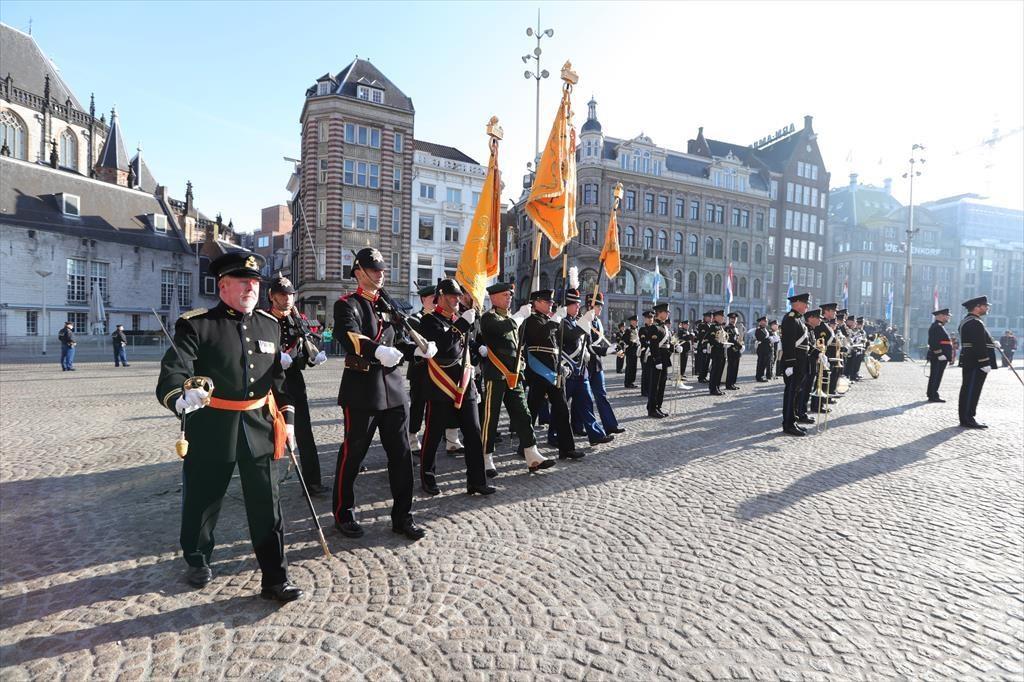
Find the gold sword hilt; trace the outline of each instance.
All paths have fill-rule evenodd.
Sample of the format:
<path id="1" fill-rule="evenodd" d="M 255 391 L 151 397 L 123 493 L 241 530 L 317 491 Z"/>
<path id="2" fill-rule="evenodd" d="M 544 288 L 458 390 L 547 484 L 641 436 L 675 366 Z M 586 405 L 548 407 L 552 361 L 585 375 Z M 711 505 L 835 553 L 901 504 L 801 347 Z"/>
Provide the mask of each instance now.
<path id="1" fill-rule="evenodd" d="M 209 404 L 214 388 L 213 380 L 208 377 L 202 376 L 195 376 L 187 379 L 183 384 L 183 393 L 188 390 L 193 389 L 201 389 L 207 392 L 207 397 L 204 402 L 204 406 Z M 184 459 L 188 452 L 190 442 L 186 439 L 185 432 L 186 414 L 183 412 L 180 417 L 181 430 L 179 437 L 175 442 L 175 451 L 179 458 Z"/>

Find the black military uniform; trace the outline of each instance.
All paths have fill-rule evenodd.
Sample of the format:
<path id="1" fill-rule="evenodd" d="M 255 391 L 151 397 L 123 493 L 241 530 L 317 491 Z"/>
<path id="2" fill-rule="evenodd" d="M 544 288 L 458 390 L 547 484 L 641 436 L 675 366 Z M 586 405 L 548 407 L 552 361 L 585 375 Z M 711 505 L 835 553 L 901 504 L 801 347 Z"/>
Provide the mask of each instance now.
<path id="1" fill-rule="evenodd" d="M 620 321 L 615 333 L 614 339 L 616 350 L 615 371 L 620 374 L 624 372 L 625 356 L 626 325 Z"/>
<path id="2" fill-rule="evenodd" d="M 280 350 L 293 360 L 285 371 L 284 390 L 291 399 L 295 410 L 295 432 L 303 478 L 311 495 L 324 495 L 330 490 L 321 484 L 321 470 L 317 447 L 313 433 L 306 385 L 304 380 L 303 369 L 314 367 L 325 359 L 326 355 L 320 355 L 321 336 L 314 330 L 307 317 L 293 309 L 285 316 L 278 316 L 272 305 L 265 310 L 278 321 L 280 328 Z M 279 275 L 270 282 L 269 293 L 295 294 L 294 287 L 288 278 Z"/>
<path id="3" fill-rule="evenodd" d="M 624 383 L 624 388 L 635 388 L 637 368 L 638 355 L 640 347 L 640 340 L 638 327 L 634 324 L 638 321 L 637 315 L 633 315 L 628 318 L 629 323 L 623 335 L 623 339 L 620 343 L 624 353 L 625 372 Z"/>
<path id="4" fill-rule="evenodd" d="M 707 342 L 707 335 L 713 315 L 708 311 L 703 313 L 701 322 L 696 325 L 695 333 L 696 345 L 696 351 L 694 363 L 694 368 L 697 375 L 699 383 L 707 383 L 710 363 L 710 348 Z"/>
<path id="5" fill-rule="evenodd" d="M 560 323 L 535 310 L 524 322 L 521 331 L 527 359 L 526 376 L 528 387 L 528 404 L 532 419 L 536 420 L 545 401 L 550 404 L 549 442 L 555 436 L 560 459 L 581 459 L 585 453 L 576 451 L 567 403 L 563 386 L 559 339 Z M 531 302 L 541 300 L 552 301 L 554 292 L 550 290 L 538 290 L 530 294 Z M 627 364 L 627 381 L 629 376 Z"/>
<path id="6" fill-rule="evenodd" d="M 678 375 L 680 381 L 685 381 L 688 359 L 692 351 L 694 335 L 689 329 L 689 320 L 681 320 L 678 324 L 676 335 L 676 342 L 679 348 L 679 363 L 680 363 Z"/>
<path id="7" fill-rule="evenodd" d="M 936 319 L 930 326 L 928 334 L 928 349 L 927 356 L 930 366 L 930 372 L 926 395 L 930 402 L 945 402 L 939 395 L 939 389 L 946 367 L 953 362 L 953 352 L 952 341 L 943 323 Z M 948 308 L 933 311 L 932 315 L 937 317 L 943 315 L 948 316 L 950 312 Z"/>
<path id="8" fill-rule="evenodd" d="M 754 333 L 754 339 L 756 346 L 757 362 L 755 374 L 755 378 L 757 382 L 767 382 L 771 375 L 771 361 L 773 354 L 772 344 L 770 339 L 771 334 L 767 326 L 767 318 L 763 316 L 757 319 L 758 325 Z"/>
<path id="9" fill-rule="evenodd" d="M 785 384 L 783 407 L 783 425 L 785 433 L 796 436 L 806 435 L 804 430 L 797 426 L 797 420 L 808 423 L 811 419 L 801 415 L 803 399 L 802 392 L 805 378 L 808 372 L 808 352 L 810 345 L 809 332 L 801 314 L 791 309 L 783 318 L 781 326 L 782 365 Z M 791 303 L 807 303 L 810 294 L 803 293 L 788 298 Z"/>
<path id="10" fill-rule="evenodd" d="M 833 351 L 834 343 L 834 336 L 831 328 L 821 317 L 822 313 L 820 309 L 805 312 L 805 320 L 810 331 L 811 347 L 808 353 L 808 373 L 804 385 L 804 394 L 809 400 L 809 411 L 825 413 L 831 411 L 827 406 L 829 400 L 829 387 L 831 364 L 829 353 Z M 818 372 L 820 363 L 823 369 L 822 376 L 823 386 L 818 387 Z M 819 342 L 826 349 L 823 354 L 818 348 Z M 800 405 L 807 405 L 806 401 Z M 802 413 L 806 413 L 806 406 Z"/>
<path id="11" fill-rule="evenodd" d="M 425 385 L 428 380 L 426 360 L 421 357 L 414 357 L 410 363 L 407 372 L 407 379 L 409 383 L 410 400 L 409 417 L 409 438 L 410 446 L 413 455 L 419 455 L 420 445 L 418 435 L 423 425 L 423 420 L 426 402 L 425 395 Z M 407 322 L 414 330 L 419 331 L 419 325 L 424 315 L 429 314 L 424 307 L 407 318 Z M 433 297 L 436 293 L 436 285 L 432 284 L 417 291 L 421 299 L 429 296 Z"/>
<path id="12" fill-rule="evenodd" d="M 673 336 L 667 319 L 663 320 L 657 319 L 649 328 L 647 339 L 647 355 L 650 365 L 648 373 L 649 379 L 647 410 L 648 416 L 654 418 L 662 418 L 668 416 L 662 409 L 668 373 L 672 366 Z M 668 303 L 661 303 L 654 306 L 654 312 L 659 313 L 668 312 Z"/>
<path id="13" fill-rule="evenodd" d="M 238 467 L 252 542 L 262 574 L 263 597 L 286 601 L 301 597 L 301 590 L 288 582 L 283 527 L 274 460 L 283 455 L 286 425 L 293 422 L 291 399 L 284 390 L 285 374 L 280 361 L 278 322 L 265 311 L 241 312 L 222 301 L 211 310 L 197 309 L 184 314 L 175 323 L 174 346 L 163 357 L 155 395 L 173 413 L 185 408 L 176 401 L 190 397 L 183 394 L 183 383 L 193 376 L 209 377 L 214 385 L 209 405 L 185 416 L 185 432 L 190 445 L 183 464 L 181 542 L 185 560 L 189 565 L 188 582 L 201 588 L 211 580 L 210 562 L 215 543 L 214 530 L 232 473 Z M 212 261 L 208 271 L 219 280 L 226 276 L 259 280 L 263 257 L 245 252 L 232 252 Z"/>
<path id="14" fill-rule="evenodd" d="M 982 296 L 966 301 L 962 304 L 969 312 L 959 325 L 960 350 L 959 363 L 962 369 L 962 383 L 959 396 L 959 413 L 960 425 L 967 428 L 988 428 L 975 420 L 977 407 L 988 372 L 998 368 L 994 341 L 981 318 L 987 311 L 987 296 Z M 980 310 L 978 306 L 985 306 L 984 310 Z"/>
<path id="15" fill-rule="evenodd" d="M 653 364 L 651 360 L 650 345 L 650 337 L 652 333 L 654 325 L 654 312 L 649 310 L 643 313 L 644 321 L 644 325 L 639 329 L 638 333 L 640 353 L 640 369 L 641 375 L 640 380 L 642 397 L 649 397 L 650 380 L 652 375 L 651 368 Z"/>
<path id="16" fill-rule="evenodd" d="M 391 518 L 393 530 L 415 541 L 425 534 L 413 521 L 411 510 L 413 487 L 412 463 L 407 435 L 407 417 L 405 392 L 399 362 L 411 358 L 415 347 L 400 330 L 392 310 L 378 295 L 360 288 L 353 293 L 341 297 L 334 305 L 335 336 L 345 350 L 345 368 L 339 390 L 338 405 L 344 409 L 344 439 L 338 454 L 333 495 L 333 511 L 336 529 L 347 537 L 361 537 L 365 532 L 354 517 L 354 483 L 375 432 L 379 430 L 381 443 L 386 453 L 389 483 L 393 499 Z M 357 252 L 353 265 L 353 277 L 359 269 L 383 270 L 385 265 L 380 252 L 370 247 Z"/>
<path id="17" fill-rule="evenodd" d="M 727 366 L 726 370 L 725 381 L 727 390 L 740 390 L 736 383 L 738 376 L 738 369 L 744 346 L 743 331 L 735 324 L 739 316 L 735 313 L 729 313 L 728 317 L 729 321 L 725 328 L 728 340 L 728 345 L 726 349 Z"/>
<path id="18" fill-rule="evenodd" d="M 721 388 L 721 384 L 726 362 L 726 348 L 728 341 L 723 344 L 719 339 L 720 332 L 724 332 L 723 324 L 724 320 L 714 319 L 725 315 L 724 310 L 712 311 L 712 321 L 708 326 L 704 336 L 704 340 L 710 360 L 710 366 L 708 370 L 708 376 L 709 394 L 714 395 L 725 395 Z"/>

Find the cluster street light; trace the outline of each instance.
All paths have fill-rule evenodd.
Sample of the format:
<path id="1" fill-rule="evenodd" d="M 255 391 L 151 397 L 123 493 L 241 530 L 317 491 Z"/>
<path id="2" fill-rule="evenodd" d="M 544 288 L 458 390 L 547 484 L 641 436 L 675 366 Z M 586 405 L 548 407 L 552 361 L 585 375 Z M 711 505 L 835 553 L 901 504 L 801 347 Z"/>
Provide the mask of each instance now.
<path id="1" fill-rule="evenodd" d="M 925 164 L 924 157 L 914 158 L 924 152 L 925 146 L 915 143 L 912 147 L 912 156 L 909 160 L 909 170 L 902 177 L 909 180 L 909 203 L 906 250 L 907 260 L 906 265 L 903 310 L 903 335 L 905 344 L 910 344 L 910 315 L 912 288 L 912 240 L 918 230 L 914 228 L 914 207 L 913 196 L 914 178 L 921 175 L 921 171 L 916 168 L 917 164 Z"/>
<path id="2" fill-rule="evenodd" d="M 554 33 L 552 29 L 540 29 L 540 12 L 538 8 L 537 25 L 536 29 L 530 27 L 526 28 L 526 36 L 536 37 L 536 45 L 532 52 L 522 56 L 522 62 L 529 64 L 530 60 L 535 60 L 535 67 L 532 71 L 528 69 L 524 72 L 524 79 L 534 78 L 536 82 L 535 127 L 535 149 L 534 164 L 539 159 L 539 103 L 540 81 L 549 77 L 550 73 L 546 70 L 541 69 L 541 60 L 542 50 L 540 45 L 542 37 L 552 37 Z"/>
<path id="3" fill-rule="evenodd" d="M 42 279 L 42 316 L 43 320 L 42 339 L 42 345 L 41 354 L 46 356 L 47 350 L 47 338 L 49 335 L 49 330 L 48 317 L 46 305 L 46 278 L 53 274 L 52 271 L 36 270 L 36 272 Z M 37 333 L 40 333 L 40 331 L 37 324 Z"/>

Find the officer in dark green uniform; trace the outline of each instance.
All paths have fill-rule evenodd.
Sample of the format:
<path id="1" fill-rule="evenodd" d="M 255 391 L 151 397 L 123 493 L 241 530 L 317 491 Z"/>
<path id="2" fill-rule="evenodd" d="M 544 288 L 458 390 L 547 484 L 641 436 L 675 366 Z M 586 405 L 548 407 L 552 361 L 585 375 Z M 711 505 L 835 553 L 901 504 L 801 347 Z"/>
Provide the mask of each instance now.
<path id="1" fill-rule="evenodd" d="M 270 314 L 256 309 L 263 257 L 246 252 L 233 252 L 217 258 L 209 265 L 209 273 L 217 278 L 220 302 L 213 310 L 197 309 L 184 314 L 175 323 L 174 345 L 163 357 L 156 392 L 159 402 L 176 414 L 185 414 L 185 432 L 190 445 L 183 464 L 182 513 L 180 541 L 188 567 L 187 582 L 196 587 L 204 587 L 212 578 L 210 563 L 215 542 L 214 530 L 228 485 L 237 463 L 252 542 L 262 573 L 262 597 L 287 602 L 301 597 L 302 591 L 288 581 L 278 487 L 273 460 L 283 455 L 285 438 L 294 445 L 293 406 L 284 388 L 285 375 L 280 358 L 278 321 Z M 213 395 L 200 388 L 184 388 L 186 380 L 196 376 L 208 377 L 213 382 Z"/>
<path id="2" fill-rule="evenodd" d="M 494 447 L 502 403 L 508 411 L 511 428 L 518 435 L 520 452 L 524 455 L 531 472 L 553 466 L 554 460 L 546 458 L 539 453 L 526 399 L 519 340 L 519 327 L 530 313 L 530 304 L 524 304 L 517 313 L 509 315 L 515 284 L 508 282 L 499 282 L 487 288 L 492 307 L 479 319 L 478 352 L 483 357 L 482 370 L 484 383 L 482 431 L 486 473 L 490 476 L 497 473 L 493 463 Z"/>

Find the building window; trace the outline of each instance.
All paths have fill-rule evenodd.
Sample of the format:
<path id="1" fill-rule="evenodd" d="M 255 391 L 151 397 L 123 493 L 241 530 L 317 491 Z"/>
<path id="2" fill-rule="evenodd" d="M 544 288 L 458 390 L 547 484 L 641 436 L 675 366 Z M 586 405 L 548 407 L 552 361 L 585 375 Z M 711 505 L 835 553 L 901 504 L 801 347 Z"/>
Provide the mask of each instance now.
<path id="1" fill-rule="evenodd" d="M 328 141 L 328 125 L 326 120 L 321 119 L 317 121 L 317 142 L 324 142 Z"/>
<path id="2" fill-rule="evenodd" d="M 706 203 L 705 206 L 705 223 L 713 223 L 715 218 L 715 208 L 714 204 Z"/>
<path id="3" fill-rule="evenodd" d="M 38 311 L 26 311 L 26 335 L 31 336 L 38 336 L 38 323 L 39 315 Z"/>
<path id="4" fill-rule="evenodd" d="M 422 215 L 419 218 L 418 238 L 427 241 L 433 241 L 434 235 L 434 216 Z"/>
<path id="5" fill-rule="evenodd" d="M 683 289 L 683 275 L 682 271 L 677 270 L 674 274 L 673 279 L 673 291 L 678 293 L 682 293 Z"/>
<path id="6" fill-rule="evenodd" d="M 66 193 L 61 193 L 60 195 L 62 202 L 62 212 L 66 215 L 75 217 L 79 217 L 81 215 L 80 202 L 80 198 L 79 196 Z"/>
<path id="7" fill-rule="evenodd" d="M 325 95 L 330 94 L 331 85 L 329 81 L 322 81 L 317 83 L 317 95 L 321 96 Z"/>
<path id="8" fill-rule="evenodd" d="M 758 299 L 762 297 L 762 284 L 760 279 L 755 278 L 753 284 L 753 298 Z"/>
<path id="9" fill-rule="evenodd" d="M 775 264 L 768 264 L 768 268 L 766 276 L 766 282 L 771 284 L 774 280 Z"/>
<path id="10" fill-rule="evenodd" d="M 723 242 L 720 238 L 715 240 L 715 259 L 723 259 Z"/>
<path id="11" fill-rule="evenodd" d="M 479 202 L 482 193 L 475 191 L 471 192 L 471 209 L 475 210 Z"/>
<path id="12" fill-rule="evenodd" d="M 644 198 L 644 212 L 650 214 L 654 213 L 654 193 L 645 193 Z"/>
<path id="13" fill-rule="evenodd" d="M 445 221 L 445 226 L 444 237 L 445 241 L 454 242 L 459 242 L 459 230 L 460 224 L 456 221 Z"/>
<path id="14" fill-rule="evenodd" d="M 794 183 L 788 181 L 786 191 L 786 201 L 792 203 L 794 202 L 794 194 L 795 192 Z"/>
<path id="15" fill-rule="evenodd" d="M 327 203 L 326 199 L 320 199 L 317 202 L 316 227 L 322 227 L 325 225 L 327 208 Z"/>
<path id="16" fill-rule="evenodd" d="M 61 134 L 60 143 L 60 165 L 73 170 L 78 170 L 78 150 L 77 137 L 70 128 L 66 128 Z"/>
<path id="17" fill-rule="evenodd" d="M 400 270 L 401 266 L 401 259 L 400 255 L 397 251 L 393 251 L 391 259 L 391 267 L 392 271 L 396 272 Z"/>
<path id="18" fill-rule="evenodd" d="M 643 236 L 643 247 L 649 250 L 654 248 L 654 233 L 653 229 L 649 228 L 645 228 Z"/>
<path id="19" fill-rule="evenodd" d="M 461 189 L 455 188 L 447 188 L 446 193 L 446 199 L 447 203 L 458 205 L 461 209 Z"/>
<path id="20" fill-rule="evenodd" d="M 742 242 L 740 248 L 740 262 L 744 263 L 748 262 L 749 256 L 749 246 L 747 242 Z"/>
<path id="21" fill-rule="evenodd" d="M 635 277 L 632 272 L 624 268 L 615 279 L 615 291 L 622 294 L 629 295 L 634 295 L 637 293 L 636 288 L 636 282 Z M 541 288 L 544 288 L 543 283 Z"/>
<path id="22" fill-rule="evenodd" d="M 5 109 L 0 114 L 0 144 L 5 141 L 10 150 L 11 154 L 15 159 L 26 160 L 27 156 L 26 135 L 26 129 L 24 124 L 20 118 L 10 110 Z"/>
<path id="23" fill-rule="evenodd" d="M 344 160 L 344 175 L 343 180 L 344 184 L 353 185 L 361 187 L 368 187 L 372 189 L 378 189 L 380 185 L 380 168 L 379 164 L 368 163 L 363 161 Z"/>
<path id="24" fill-rule="evenodd" d="M 733 240 L 731 246 L 731 258 L 733 262 L 739 261 L 740 253 L 739 243 L 737 240 Z"/>
<path id="25" fill-rule="evenodd" d="M 747 298 L 747 293 L 748 283 L 746 277 L 741 277 L 739 280 L 737 290 L 737 296 L 741 298 Z"/>
<path id="26" fill-rule="evenodd" d="M 688 276 L 687 285 L 687 292 L 691 294 L 697 294 L 697 285 L 698 279 L 696 271 L 691 271 Z"/>
<path id="27" fill-rule="evenodd" d="M 668 198 L 664 196 L 658 196 L 658 214 L 664 216 L 668 216 Z"/>
<path id="28" fill-rule="evenodd" d="M 711 274 L 707 273 L 704 277 L 704 291 L 705 295 L 711 295 L 714 293 L 713 282 L 713 278 Z"/>
<path id="29" fill-rule="evenodd" d="M 763 261 L 763 247 L 759 244 L 755 245 L 754 254 L 754 265 L 761 265 Z"/>
<path id="30" fill-rule="evenodd" d="M 258 248 L 268 248 L 270 239 L 269 236 L 259 236 L 257 240 L 257 244 Z"/>
<path id="31" fill-rule="evenodd" d="M 427 286 L 434 281 L 433 272 L 432 256 L 426 255 L 419 255 L 417 258 L 417 265 L 416 278 L 418 283 L 422 286 Z"/>
<path id="32" fill-rule="evenodd" d="M 67 303 L 86 303 L 87 297 L 86 261 L 83 259 L 67 259 Z"/>
<path id="33" fill-rule="evenodd" d="M 683 234 L 679 232 L 675 233 L 673 240 L 674 242 L 674 252 L 678 254 L 683 254 Z"/>
<path id="34" fill-rule="evenodd" d="M 733 208 L 731 216 L 731 225 L 739 227 L 740 223 L 740 219 L 741 213 L 739 208 Z"/>
<path id="35" fill-rule="evenodd" d="M 84 312 L 69 312 L 67 315 L 67 320 L 73 323 L 75 330 L 87 331 L 89 324 L 89 314 Z"/>
<path id="36" fill-rule="evenodd" d="M 454 277 L 458 267 L 458 259 L 450 258 L 446 258 L 444 262 L 444 275 L 447 277 Z"/>
<path id="37" fill-rule="evenodd" d="M 136 313 L 131 315 L 131 330 L 135 332 L 141 331 L 141 314 Z"/>
<path id="38" fill-rule="evenodd" d="M 684 218 L 685 202 L 683 199 L 676 199 L 674 205 L 674 217 L 681 220 Z"/>
<path id="39" fill-rule="evenodd" d="M 191 308 L 192 295 L 191 294 L 191 272 L 177 272 L 178 283 L 178 301 L 180 309 L 187 309 Z"/>
<path id="40" fill-rule="evenodd" d="M 584 190 L 583 195 L 583 203 L 595 205 L 598 203 L 598 184 L 586 183 L 583 187 Z"/>
<path id="41" fill-rule="evenodd" d="M 775 237 L 771 235 L 768 239 L 768 256 L 775 256 Z"/>
<path id="42" fill-rule="evenodd" d="M 345 142 L 349 144 L 353 144 L 375 148 L 379 149 L 381 145 L 381 133 L 380 129 L 349 123 L 345 124 Z"/>
<path id="43" fill-rule="evenodd" d="M 668 236 L 666 231 L 660 230 L 658 236 L 658 249 L 664 251 L 668 251 Z"/>
<path id="44" fill-rule="evenodd" d="M 636 244 L 636 235 L 635 228 L 631 225 L 627 225 L 625 232 L 625 245 L 628 247 L 634 247 Z"/>
<path id="45" fill-rule="evenodd" d="M 172 270 L 162 270 L 161 275 L 161 287 L 160 302 L 161 306 L 170 306 L 173 298 L 176 280 L 176 272 Z"/>
<path id="46" fill-rule="evenodd" d="M 625 193 L 625 210 L 630 211 L 636 211 L 636 194 L 634 190 L 627 190 Z"/>
<path id="47" fill-rule="evenodd" d="M 402 191 L 402 170 L 399 168 L 393 168 L 393 191 Z"/>
<path id="48" fill-rule="evenodd" d="M 691 200 L 690 205 L 690 214 L 689 219 L 694 222 L 699 220 L 700 202 L 695 200 Z"/>
<path id="49" fill-rule="evenodd" d="M 421 183 L 419 195 L 421 199 L 435 200 L 435 185 L 425 183 Z"/>
<path id="50" fill-rule="evenodd" d="M 769 208 L 769 229 L 776 229 L 777 225 L 777 208 Z"/>
<path id="51" fill-rule="evenodd" d="M 328 159 L 320 159 L 319 162 L 318 183 L 323 184 L 328 182 Z M 346 178 L 348 175 L 346 172 Z"/>
<path id="52" fill-rule="evenodd" d="M 770 180 L 770 197 L 772 201 L 777 200 L 778 196 L 778 181 L 774 180 Z"/>
<path id="53" fill-rule="evenodd" d="M 697 235 L 693 234 L 690 234 L 687 239 L 687 251 L 688 255 L 693 256 L 698 256 L 698 247 L 699 241 Z"/>
<path id="54" fill-rule="evenodd" d="M 363 231 L 377 231 L 379 227 L 379 206 L 375 204 L 368 204 L 360 202 L 343 201 L 343 207 L 342 226 L 346 229 L 353 229 Z"/>
<path id="55" fill-rule="evenodd" d="M 216 278 L 212 276 L 207 275 L 203 277 L 203 294 L 207 296 L 213 296 L 217 294 Z"/>
<path id="56" fill-rule="evenodd" d="M 716 220 L 714 221 L 720 224 L 724 224 L 724 206 L 720 205 L 715 205 L 715 216 Z"/>
<path id="57" fill-rule="evenodd" d="M 401 230 L 401 208 L 396 206 L 392 208 L 392 234 L 400 234 Z"/>
<path id="58" fill-rule="evenodd" d="M 749 220 L 750 214 L 749 210 L 741 210 L 740 226 L 743 228 L 749 228 Z"/>
<path id="59" fill-rule="evenodd" d="M 393 149 L 395 153 L 402 153 L 404 144 L 404 135 L 399 132 L 395 132 L 393 140 Z"/>
<path id="60" fill-rule="evenodd" d="M 704 253 L 704 258 L 714 258 L 714 242 L 713 238 L 709 236 L 705 238 Z"/>

